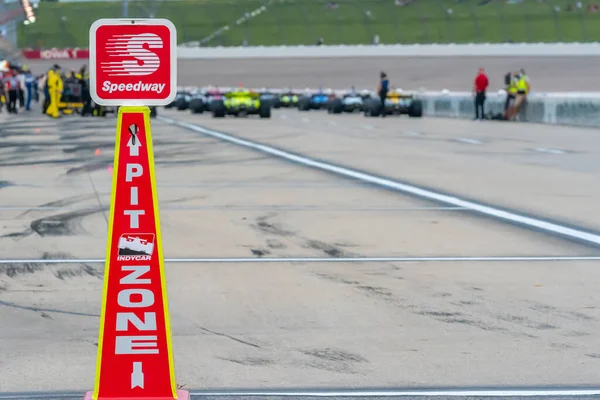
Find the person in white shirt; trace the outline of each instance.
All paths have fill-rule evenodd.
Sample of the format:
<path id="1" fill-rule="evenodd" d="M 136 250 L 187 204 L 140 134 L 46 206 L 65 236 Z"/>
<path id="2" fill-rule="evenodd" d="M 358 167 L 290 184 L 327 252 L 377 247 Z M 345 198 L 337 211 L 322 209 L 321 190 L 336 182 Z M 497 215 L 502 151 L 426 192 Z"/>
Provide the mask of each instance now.
<path id="1" fill-rule="evenodd" d="M 19 86 L 20 85 L 17 71 L 13 69 L 11 75 L 7 78 L 8 94 L 8 104 L 7 109 L 9 113 L 17 113 L 17 105 Z"/>
<path id="2" fill-rule="evenodd" d="M 24 108 L 25 106 L 25 95 L 24 91 L 26 82 L 25 81 L 25 75 L 22 73 L 18 73 L 17 78 L 19 81 L 18 97 L 19 101 L 19 108 Z M 24 67 L 24 71 L 25 69 L 27 67 Z"/>
<path id="3" fill-rule="evenodd" d="M 31 106 L 31 102 L 34 97 L 34 88 L 35 78 L 30 70 L 24 67 L 24 71 L 23 75 L 25 80 L 25 86 L 22 91 L 26 91 L 26 100 L 25 109 L 30 112 Z"/>

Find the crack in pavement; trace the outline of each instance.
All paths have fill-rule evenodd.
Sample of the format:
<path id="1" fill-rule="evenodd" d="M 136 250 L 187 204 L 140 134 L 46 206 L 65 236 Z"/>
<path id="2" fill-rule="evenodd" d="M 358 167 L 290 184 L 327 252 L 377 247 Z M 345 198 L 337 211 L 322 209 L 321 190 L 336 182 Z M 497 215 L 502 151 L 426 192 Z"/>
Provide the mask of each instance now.
<path id="1" fill-rule="evenodd" d="M 197 325 L 198 328 L 203 331 L 217 336 L 225 337 L 229 339 L 248 346 L 261 349 L 262 347 L 256 344 L 239 339 L 233 336 L 227 334 L 214 331 L 208 329 Z"/>
<path id="2" fill-rule="evenodd" d="M 20 305 L 15 303 L 0 300 L 0 306 L 31 311 L 37 312 L 48 313 L 57 313 L 71 315 L 79 316 L 100 317 L 100 315 L 98 314 L 85 313 L 72 311 L 48 308 L 44 308 L 29 306 Z"/>

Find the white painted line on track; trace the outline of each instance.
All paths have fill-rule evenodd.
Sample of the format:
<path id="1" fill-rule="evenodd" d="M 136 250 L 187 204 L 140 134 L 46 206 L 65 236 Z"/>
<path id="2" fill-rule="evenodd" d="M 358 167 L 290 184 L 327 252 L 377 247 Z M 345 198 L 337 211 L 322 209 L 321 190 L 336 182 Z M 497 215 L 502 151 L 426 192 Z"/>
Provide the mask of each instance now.
<path id="1" fill-rule="evenodd" d="M 182 127 L 205 135 L 269 154 L 296 163 L 336 174 L 342 176 L 364 181 L 381 187 L 390 189 L 446 204 L 466 208 L 474 212 L 505 221 L 515 223 L 591 244 L 600 245 L 600 235 L 592 233 L 536 218 L 471 201 L 431 190 L 347 168 L 292 153 L 259 143 L 236 137 L 192 124 L 164 117 L 158 116 L 161 121 Z"/>
<path id="2" fill-rule="evenodd" d="M 566 152 L 562 150 L 557 149 L 543 148 L 533 148 L 532 150 L 537 152 L 549 154 L 565 154 Z"/>
<path id="3" fill-rule="evenodd" d="M 479 145 L 483 144 L 483 142 L 479 140 L 470 138 L 457 138 L 456 140 L 463 143 L 470 144 Z"/>
<path id="4" fill-rule="evenodd" d="M 492 256 L 490 257 L 341 257 L 337 258 L 329 257 L 282 257 L 250 258 L 246 257 L 238 258 L 165 258 L 165 262 L 174 263 L 281 263 L 290 262 L 313 263 L 350 263 L 383 262 L 541 262 L 590 261 L 600 261 L 600 256 L 508 256 L 504 257 L 500 256 Z M 76 264 L 83 263 L 92 264 L 105 263 L 105 259 L 97 258 L 84 258 L 80 259 L 0 259 L 0 265 L 5 264 Z"/>
<path id="5" fill-rule="evenodd" d="M 414 396 L 427 397 L 508 397 L 538 397 L 542 396 L 546 397 L 555 396 L 595 396 L 600 395 L 600 389 L 540 389 L 490 390 L 482 389 L 462 390 L 458 389 L 454 390 L 438 390 L 433 389 L 429 390 L 363 390 L 299 391 L 223 391 L 189 392 L 193 396 L 270 396 L 293 397 L 410 397 Z"/>

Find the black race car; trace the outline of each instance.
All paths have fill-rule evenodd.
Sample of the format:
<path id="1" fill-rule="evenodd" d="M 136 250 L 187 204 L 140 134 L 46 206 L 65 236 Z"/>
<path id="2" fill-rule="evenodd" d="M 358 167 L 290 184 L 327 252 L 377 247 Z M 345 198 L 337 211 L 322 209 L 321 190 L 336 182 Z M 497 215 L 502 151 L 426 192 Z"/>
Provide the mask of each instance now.
<path id="1" fill-rule="evenodd" d="M 175 106 L 178 111 L 184 111 L 188 109 L 189 108 L 190 102 L 194 95 L 196 94 L 197 90 L 193 90 L 195 91 L 185 91 L 182 96 L 175 100 Z"/>
<path id="2" fill-rule="evenodd" d="M 286 90 L 284 93 L 279 94 L 277 103 L 276 101 L 273 107 L 277 108 L 284 107 L 282 108 L 297 107 L 299 99 L 303 96 L 290 90 Z"/>
<path id="3" fill-rule="evenodd" d="M 418 99 L 412 94 L 406 94 L 399 92 L 390 92 L 385 100 L 384 107 L 382 107 L 380 99 L 376 97 L 366 100 L 363 109 L 364 115 L 368 117 L 377 117 L 384 113 L 387 115 L 399 115 L 406 114 L 410 117 L 422 117 L 423 111 L 422 101 Z"/>
<path id="4" fill-rule="evenodd" d="M 108 114 L 112 114 L 117 115 L 120 106 L 112 107 L 114 106 L 101 106 L 96 104 L 92 102 L 92 106 L 91 115 L 97 117 L 104 117 L 108 115 Z M 150 112 L 150 118 L 155 118 L 157 115 L 157 108 L 154 106 L 149 106 Z"/>
<path id="5" fill-rule="evenodd" d="M 371 95 L 368 91 L 358 92 L 353 89 L 340 97 L 336 97 L 329 102 L 328 107 L 328 112 L 331 113 L 338 114 L 343 112 L 347 112 L 349 113 L 358 111 L 359 112 L 363 111 L 364 103 L 370 99 L 371 99 Z"/>
<path id="6" fill-rule="evenodd" d="M 335 94 L 326 93 L 320 90 L 315 93 L 305 95 L 299 99 L 297 104 L 298 110 L 303 111 L 307 111 L 317 109 L 327 109 L 330 102 L 332 100 L 335 98 Z"/>
<path id="7" fill-rule="evenodd" d="M 265 104 L 269 103 L 272 108 L 278 108 L 277 106 L 279 102 L 279 96 L 278 94 L 268 90 L 264 89 L 258 91 L 260 102 Z"/>
<path id="8" fill-rule="evenodd" d="M 175 108 L 179 108 L 180 103 L 182 107 L 186 105 L 186 95 L 188 98 L 187 103 L 189 103 L 189 98 L 190 94 L 189 91 L 185 90 L 178 90 L 175 98 L 170 104 L 163 106 L 168 109 L 175 107 Z"/>
<path id="9" fill-rule="evenodd" d="M 192 98 L 189 106 L 191 113 L 201 113 L 211 111 L 210 104 L 215 100 L 220 100 L 224 99 L 225 92 L 215 89 L 209 89 L 205 90 L 202 90 L 196 93 Z"/>

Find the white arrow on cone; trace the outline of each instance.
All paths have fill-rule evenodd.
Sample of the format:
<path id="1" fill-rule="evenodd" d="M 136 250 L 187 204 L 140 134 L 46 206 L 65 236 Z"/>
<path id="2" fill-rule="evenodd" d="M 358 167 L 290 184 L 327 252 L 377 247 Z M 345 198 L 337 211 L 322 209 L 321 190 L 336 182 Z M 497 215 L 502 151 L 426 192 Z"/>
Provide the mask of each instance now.
<path id="1" fill-rule="evenodd" d="M 128 129 L 129 129 L 130 134 L 130 138 L 127 144 L 129 148 L 130 156 L 138 156 L 139 154 L 139 148 L 141 147 L 141 143 L 137 137 L 137 135 L 139 131 L 139 127 L 135 124 L 131 124 Z"/>
<path id="2" fill-rule="evenodd" d="M 132 389 L 137 387 L 144 388 L 144 375 L 142 371 L 142 362 L 133 362 L 133 371 L 131 375 L 131 387 Z"/>

